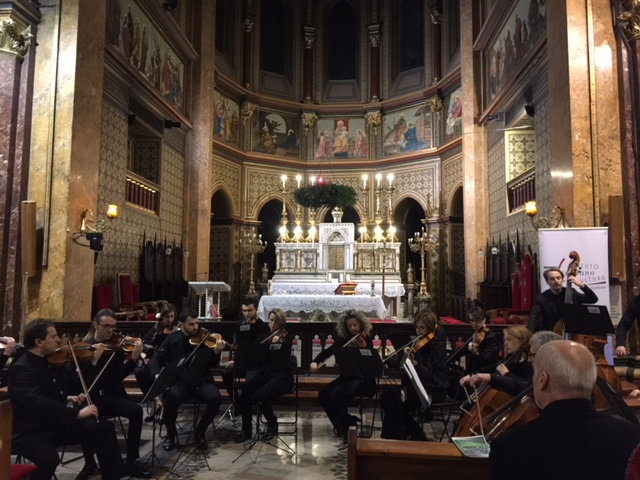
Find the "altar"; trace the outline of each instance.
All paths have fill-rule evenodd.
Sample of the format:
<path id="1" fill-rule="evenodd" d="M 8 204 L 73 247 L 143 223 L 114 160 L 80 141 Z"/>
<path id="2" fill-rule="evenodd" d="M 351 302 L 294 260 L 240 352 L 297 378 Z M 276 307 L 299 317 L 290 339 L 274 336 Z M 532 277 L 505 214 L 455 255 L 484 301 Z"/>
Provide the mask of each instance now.
<path id="1" fill-rule="evenodd" d="M 350 309 L 361 311 L 370 317 L 384 319 L 387 315 L 387 311 L 381 296 L 359 295 L 316 295 L 294 294 L 265 295 L 260 298 L 258 309 L 259 317 L 266 321 L 270 310 L 277 308 L 282 309 L 289 318 L 293 316 L 305 321 L 311 320 L 318 310 L 326 314 L 329 320 L 335 321 L 339 315 Z"/>

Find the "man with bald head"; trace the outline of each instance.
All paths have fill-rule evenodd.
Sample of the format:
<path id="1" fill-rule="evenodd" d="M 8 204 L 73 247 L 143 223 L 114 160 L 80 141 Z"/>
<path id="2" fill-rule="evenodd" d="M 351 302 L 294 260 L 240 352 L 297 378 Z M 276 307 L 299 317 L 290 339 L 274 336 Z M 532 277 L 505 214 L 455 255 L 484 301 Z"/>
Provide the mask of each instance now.
<path id="1" fill-rule="evenodd" d="M 597 374 L 594 358 L 588 349 L 578 343 L 559 339 L 542 345 L 538 350 L 533 363 L 534 367 L 533 384 L 536 403 L 542 410 L 538 419 L 495 438 L 491 443 L 491 480 L 510 479 L 603 479 L 612 480 L 625 478 L 625 470 L 631 453 L 640 442 L 640 427 L 625 421 L 595 411 L 590 400 Z"/>

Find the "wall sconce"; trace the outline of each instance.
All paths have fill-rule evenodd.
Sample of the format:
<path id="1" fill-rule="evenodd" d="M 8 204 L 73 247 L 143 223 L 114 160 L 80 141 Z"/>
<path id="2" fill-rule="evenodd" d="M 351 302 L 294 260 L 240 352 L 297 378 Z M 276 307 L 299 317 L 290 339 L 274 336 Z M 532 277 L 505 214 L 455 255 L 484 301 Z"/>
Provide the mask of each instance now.
<path id="1" fill-rule="evenodd" d="M 118 216 L 118 206 L 114 204 L 109 204 L 106 215 L 108 220 L 103 219 L 96 221 L 92 220 L 93 212 L 88 209 L 83 210 L 81 214 L 81 225 L 78 232 L 73 235 L 72 239 L 76 244 L 87 247 L 96 252 L 102 251 L 104 244 L 104 232 L 110 230 L 111 226 L 110 221 Z M 79 243 L 78 239 L 84 236 L 89 242 L 89 244 Z"/>
<path id="2" fill-rule="evenodd" d="M 537 231 L 540 228 L 565 228 L 564 209 L 558 205 L 554 206 L 550 217 L 541 217 L 536 220 L 533 219 L 538 213 L 536 201 L 530 201 L 525 203 L 525 212 L 530 219 L 533 226 Z"/>

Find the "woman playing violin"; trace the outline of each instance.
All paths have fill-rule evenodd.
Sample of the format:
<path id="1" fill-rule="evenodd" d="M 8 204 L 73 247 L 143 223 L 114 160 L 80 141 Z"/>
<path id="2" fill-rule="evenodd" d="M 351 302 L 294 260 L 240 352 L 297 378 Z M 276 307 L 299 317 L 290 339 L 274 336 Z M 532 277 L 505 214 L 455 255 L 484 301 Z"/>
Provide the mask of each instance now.
<path id="1" fill-rule="evenodd" d="M 446 358 L 446 347 L 439 339 L 437 334 L 438 324 L 438 319 L 435 313 L 429 309 L 423 309 L 416 316 L 413 322 L 417 336 L 413 346 L 405 348 L 405 357 L 400 362 L 411 362 L 414 367 L 423 386 L 434 402 L 440 402 L 444 400 L 448 381 Z M 402 382 L 403 386 L 391 389 L 381 395 L 381 404 L 383 411 L 383 422 L 381 438 L 408 440 L 425 440 L 426 438 L 419 425 L 410 414 L 420 406 L 420 400 L 407 376 L 403 373 Z"/>
<path id="2" fill-rule="evenodd" d="M 348 414 L 348 405 L 353 398 L 360 396 L 370 396 L 375 394 L 376 390 L 375 379 L 341 375 L 319 391 L 319 399 L 334 428 L 334 432 L 345 440 L 349 426 L 356 425 L 357 418 Z M 373 343 L 370 334 L 372 327 L 368 318 L 361 311 L 349 310 L 343 314 L 336 326 L 336 333 L 338 338 L 335 343 L 318 354 L 310 365 L 310 373 L 314 372 L 319 368 L 319 364 L 332 356 L 336 348 L 340 348 L 349 342 L 353 343 L 360 342 L 359 348 L 373 348 Z"/>
<path id="3" fill-rule="evenodd" d="M 505 362 L 485 367 L 471 375 L 467 375 L 460 380 L 461 385 L 479 386 L 488 383 L 492 388 L 514 395 L 530 385 L 533 374 L 533 369 L 531 364 L 528 360 L 529 343 L 532 333 L 525 326 L 517 325 L 506 328 L 504 335 Z"/>
<path id="4" fill-rule="evenodd" d="M 283 395 L 292 391 L 294 382 L 292 359 L 296 358 L 291 356 L 292 346 L 292 339 L 285 330 L 286 320 L 284 311 L 278 308 L 269 311 L 268 325 L 271 333 L 265 333 L 258 337 L 255 343 L 258 349 L 264 349 L 264 354 L 261 370 L 248 370 L 242 390 L 240 405 L 242 417 L 242 433 L 235 439 L 236 443 L 244 443 L 252 438 L 252 406 L 256 402 L 267 422 L 267 429 L 264 439 L 269 440 L 278 434 L 277 419 L 273 411 L 272 403 Z"/>
<path id="5" fill-rule="evenodd" d="M 497 337 L 486 325 L 486 315 L 484 310 L 479 307 L 472 307 L 468 313 L 468 319 L 475 332 L 466 346 L 462 348 L 461 355 L 467 355 L 466 360 L 465 374 L 470 374 L 490 365 L 494 365 L 498 362 L 499 358 L 500 343 Z"/>

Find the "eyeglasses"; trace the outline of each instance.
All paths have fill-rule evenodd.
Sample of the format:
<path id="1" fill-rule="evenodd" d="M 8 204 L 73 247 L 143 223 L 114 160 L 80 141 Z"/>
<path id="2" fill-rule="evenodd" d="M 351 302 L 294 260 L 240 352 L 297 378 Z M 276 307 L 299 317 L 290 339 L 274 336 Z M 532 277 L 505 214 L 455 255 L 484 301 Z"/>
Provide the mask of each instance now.
<path id="1" fill-rule="evenodd" d="M 116 324 L 99 324 L 102 328 L 110 330 L 114 330 L 116 328 Z"/>

